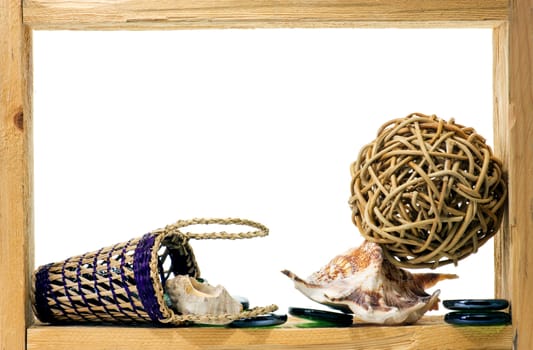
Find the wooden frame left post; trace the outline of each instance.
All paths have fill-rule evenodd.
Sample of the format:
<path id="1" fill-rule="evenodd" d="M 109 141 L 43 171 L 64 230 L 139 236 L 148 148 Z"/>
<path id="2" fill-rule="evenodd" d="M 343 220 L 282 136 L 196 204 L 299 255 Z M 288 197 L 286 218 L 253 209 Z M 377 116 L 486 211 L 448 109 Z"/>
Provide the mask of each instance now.
<path id="1" fill-rule="evenodd" d="M 0 350 L 20 350 L 26 348 L 26 330 L 32 322 L 33 318 L 29 301 L 30 279 L 29 272 L 33 270 L 33 203 L 32 115 L 31 86 L 32 72 L 31 55 L 32 47 L 31 30 L 22 23 L 22 0 L 0 0 Z"/>

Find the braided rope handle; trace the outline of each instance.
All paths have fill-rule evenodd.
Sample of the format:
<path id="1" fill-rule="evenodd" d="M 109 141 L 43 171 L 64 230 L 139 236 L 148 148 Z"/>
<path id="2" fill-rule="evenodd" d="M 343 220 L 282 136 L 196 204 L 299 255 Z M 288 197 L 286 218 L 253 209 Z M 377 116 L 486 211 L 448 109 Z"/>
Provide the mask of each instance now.
<path id="1" fill-rule="evenodd" d="M 268 306 L 262 307 L 256 307 L 252 309 L 243 311 L 238 314 L 225 314 L 221 315 L 205 314 L 206 315 L 188 314 L 180 315 L 174 314 L 172 317 L 165 320 L 161 320 L 162 323 L 181 324 L 179 323 L 188 322 L 204 323 L 208 324 L 210 323 L 217 322 L 228 323 L 235 320 L 246 318 L 251 318 L 267 314 L 276 311 L 278 308 L 278 306 L 273 304 Z"/>
<path id="2" fill-rule="evenodd" d="M 232 240 L 239 239 L 245 239 L 257 237 L 263 237 L 268 235 L 269 229 L 265 226 L 259 223 L 250 220 L 237 218 L 194 218 L 187 220 L 180 220 L 173 224 L 169 225 L 164 229 L 168 232 L 173 232 L 181 234 L 187 238 L 200 240 L 207 239 L 228 239 Z M 200 233 L 184 232 L 179 229 L 186 227 L 196 225 L 213 225 L 211 224 L 226 225 L 236 225 L 247 226 L 257 229 L 253 231 L 234 233 L 229 233 L 225 231 Z"/>
<path id="3" fill-rule="evenodd" d="M 231 240 L 240 239 L 247 239 L 257 237 L 263 237 L 268 235 L 269 230 L 266 226 L 250 220 L 238 218 L 194 218 L 187 220 L 179 220 L 173 224 L 167 225 L 163 231 L 166 233 L 175 233 L 185 238 L 186 240 L 191 239 L 203 240 L 208 239 L 227 239 Z M 193 314 L 173 314 L 169 317 L 159 321 L 163 323 L 180 324 L 185 322 L 208 323 L 219 323 L 224 324 L 236 320 L 246 318 L 251 318 L 270 313 L 278 309 L 277 305 L 272 304 L 264 307 L 256 307 L 252 309 L 243 311 L 238 314 L 224 314 L 220 315 L 208 314 L 203 315 Z M 225 231 L 200 233 L 186 232 L 182 232 L 182 229 L 194 225 L 231 225 L 248 226 L 256 230 L 236 233 L 230 233 Z"/>

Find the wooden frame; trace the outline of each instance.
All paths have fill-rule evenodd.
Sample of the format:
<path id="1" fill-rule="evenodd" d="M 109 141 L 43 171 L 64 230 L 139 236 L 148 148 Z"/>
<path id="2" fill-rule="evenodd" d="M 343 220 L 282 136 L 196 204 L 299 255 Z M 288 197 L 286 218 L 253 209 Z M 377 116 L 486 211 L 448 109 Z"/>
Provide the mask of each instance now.
<path id="1" fill-rule="evenodd" d="M 533 185 L 529 180 L 533 173 L 533 96 L 533 2 L 529 0 L 310 0 L 278 1 L 224 0 L 214 1 L 170 0 L 152 1 L 130 0 L 0 0 L 0 339 L 0 349 L 94 349 L 98 348 L 131 349 L 159 349 L 165 346 L 195 348 L 219 345 L 225 348 L 325 348 L 357 348 L 372 349 L 395 348 L 423 349 L 466 348 L 533 349 L 533 283 L 533 254 L 527 254 L 533 244 L 529 230 L 533 225 Z M 494 29 L 494 121 L 496 153 L 503 159 L 509 182 L 508 212 L 501 231 L 496 237 L 496 295 L 512 300 L 513 325 L 503 327 L 454 328 L 437 319 L 428 319 L 410 327 L 355 327 L 348 329 L 297 329 L 288 327 L 274 330 L 173 329 L 113 327 L 55 327 L 34 325 L 29 299 L 30 274 L 33 269 L 32 122 L 32 100 L 31 33 L 33 29 L 123 29 L 299 27 L 488 27 Z"/>

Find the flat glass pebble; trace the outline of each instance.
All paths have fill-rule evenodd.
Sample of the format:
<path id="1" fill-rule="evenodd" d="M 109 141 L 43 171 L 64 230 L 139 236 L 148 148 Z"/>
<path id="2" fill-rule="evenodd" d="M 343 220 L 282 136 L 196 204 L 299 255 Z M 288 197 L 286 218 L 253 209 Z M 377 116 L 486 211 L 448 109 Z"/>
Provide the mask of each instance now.
<path id="1" fill-rule="evenodd" d="M 280 325 L 285 323 L 287 320 L 287 314 L 280 315 L 276 314 L 270 314 L 249 318 L 239 319 L 232 322 L 227 327 L 238 328 L 263 327 Z"/>
<path id="2" fill-rule="evenodd" d="M 353 325 L 353 318 L 351 315 L 335 312 L 306 308 L 290 307 L 289 310 L 289 314 L 293 316 L 317 322 L 321 322 L 326 324 L 330 326 L 332 325 L 340 327 L 347 327 Z"/>
<path id="3" fill-rule="evenodd" d="M 503 325 L 511 323 L 511 318 L 509 314 L 504 312 L 497 311 L 477 312 L 461 312 L 457 311 L 446 314 L 444 318 L 445 322 L 455 325 L 459 325 L 484 326 L 499 325 Z"/>
<path id="4" fill-rule="evenodd" d="M 443 300 L 443 306 L 448 309 L 453 310 L 501 310 L 505 309 L 509 306 L 509 302 L 504 299 L 459 299 L 455 300 Z"/>
<path id="5" fill-rule="evenodd" d="M 243 310 L 249 310 L 250 303 L 249 302 L 248 298 L 240 296 L 233 296 L 231 297 L 241 303 L 242 307 L 243 305 Z"/>

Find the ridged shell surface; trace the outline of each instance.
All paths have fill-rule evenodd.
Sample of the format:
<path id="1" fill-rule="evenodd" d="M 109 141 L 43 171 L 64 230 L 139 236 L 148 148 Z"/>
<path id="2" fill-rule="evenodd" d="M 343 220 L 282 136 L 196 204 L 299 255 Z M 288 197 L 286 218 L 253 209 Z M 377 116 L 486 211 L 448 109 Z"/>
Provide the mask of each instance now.
<path id="1" fill-rule="evenodd" d="M 439 289 L 430 295 L 424 290 L 433 286 L 438 282 L 445 279 L 458 278 L 452 274 L 424 273 L 413 274 L 408 271 L 395 266 L 383 257 L 383 251 L 378 244 L 366 241 L 360 247 L 354 248 L 334 258 L 326 265 L 306 279 L 302 279 L 292 272 L 287 270 L 281 271 L 293 280 L 296 288 L 310 299 L 317 302 L 354 315 L 354 321 L 386 325 L 409 324 L 416 322 L 428 311 L 438 309 L 438 301 Z"/>

